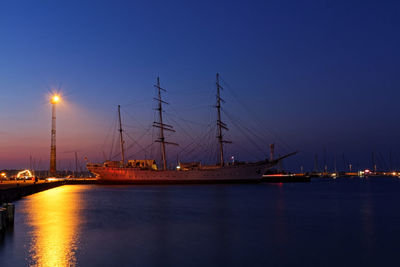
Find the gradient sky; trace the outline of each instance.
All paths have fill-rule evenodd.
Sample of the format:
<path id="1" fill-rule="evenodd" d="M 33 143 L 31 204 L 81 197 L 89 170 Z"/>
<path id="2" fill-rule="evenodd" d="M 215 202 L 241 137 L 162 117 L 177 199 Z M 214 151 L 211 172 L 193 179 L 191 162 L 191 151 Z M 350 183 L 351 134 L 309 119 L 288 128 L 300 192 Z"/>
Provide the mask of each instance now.
<path id="1" fill-rule="evenodd" d="M 296 149 L 301 152 L 284 163 L 287 168 L 298 170 L 300 165 L 312 170 L 314 154 L 318 153 L 321 166 L 326 149 L 326 161 L 331 168 L 336 154 L 338 168 L 343 167 L 342 152 L 353 166 L 371 167 L 371 152 L 375 152 L 379 167 L 389 166 L 389 154 L 392 153 L 392 163 L 400 169 L 400 128 L 399 124 L 400 104 L 400 34 L 400 4 L 396 1 L 266 1 L 172 1 L 43 1 L 0 1 L 0 168 L 26 168 L 31 154 L 39 168 L 47 168 L 50 148 L 50 105 L 47 97 L 53 90 L 60 90 L 65 102 L 58 107 L 57 137 L 59 168 L 68 168 L 75 150 L 92 161 L 103 161 L 102 150 L 108 155 L 107 139 L 116 117 L 116 105 L 122 104 L 124 123 L 130 136 L 141 142 L 139 136 L 152 124 L 155 92 L 153 85 L 157 76 L 168 90 L 166 97 L 171 104 L 166 111 L 186 120 L 168 140 L 180 142 L 180 149 L 215 119 L 209 111 L 215 101 L 215 73 L 219 72 L 225 82 L 223 97 L 227 100 L 226 111 L 260 135 L 259 148 L 252 148 L 247 139 L 236 134 L 233 125 L 225 118 L 231 129 L 227 136 L 235 141 L 226 153 L 242 160 L 266 157 L 268 143 L 276 142 L 279 155 Z M 173 148 L 169 156 L 174 159 L 179 148 Z M 149 130 L 143 140 L 151 139 Z M 144 141 L 136 149 L 147 146 Z M 185 133 L 180 129 L 189 126 Z"/>

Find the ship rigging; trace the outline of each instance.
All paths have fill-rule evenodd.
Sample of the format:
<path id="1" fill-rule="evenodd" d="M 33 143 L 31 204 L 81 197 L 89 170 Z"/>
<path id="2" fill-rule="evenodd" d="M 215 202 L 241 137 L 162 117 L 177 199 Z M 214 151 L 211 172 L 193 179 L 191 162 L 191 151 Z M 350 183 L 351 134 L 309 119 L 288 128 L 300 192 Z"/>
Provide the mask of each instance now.
<path id="1" fill-rule="evenodd" d="M 104 180 L 112 181 L 147 182 L 162 182 L 173 181 L 178 182 L 209 181 L 231 181 L 250 180 L 255 181 L 261 179 L 261 175 L 265 170 L 274 166 L 284 158 L 289 157 L 297 152 L 290 153 L 281 157 L 268 159 L 252 163 L 239 162 L 237 163 L 233 161 L 226 166 L 224 155 L 224 145 L 233 143 L 225 138 L 224 132 L 229 130 L 226 123 L 222 121 L 221 114 L 222 116 L 221 103 L 226 103 L 221 97 L 221 91 L 223 88 L 220 83 L 220 77 L 218 73 L 216 75 L 216 103 L 217 117 L 216 122 L 217 136 L 216 136 L 219 146 L 219 158 L 216 165 L 203 165 L 199 162 L 182 163 L 178 160 L 178 167 L 175 169 L 168 168 L 166 145 L 171 145 L 178 146 L 178 144 L 166 140 L 165 132 L 176 132 L 173 126 L 164 122 L 163 113 L 164 110 L 163 105 L 169 105 L 162 97 L 162 92 L 166 92 L 165 88 L 161 87 L 159 76 L 154 86 L 157 91 L 157 97 L 154 98 L 157 104 L 156 110 L 158 114 L 157 119 L 153 121 L 152 127 L 159 130 L 158 137 L 153 143 L 160 143 L 161 161 L 161 169 L 159 170 L 154 159 L 134 160 L 129 160 L 126 163 L 125 152 L 124 132 L 121 116 L 121 105 L 118 106 L 118 125 L 121 159 L 118 163 L 114 161 L 107 161 L 102 164 L 96 164 L 88 163 L 87 168 Z"/>

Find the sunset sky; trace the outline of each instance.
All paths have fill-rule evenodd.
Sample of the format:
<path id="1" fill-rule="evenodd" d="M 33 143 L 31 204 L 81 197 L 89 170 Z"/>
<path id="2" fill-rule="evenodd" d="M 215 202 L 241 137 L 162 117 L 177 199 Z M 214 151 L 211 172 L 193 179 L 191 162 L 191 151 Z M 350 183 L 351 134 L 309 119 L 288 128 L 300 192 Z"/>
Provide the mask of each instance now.
<path id="1" fill-rule="evenodd" d="M 233 155 L 240 160 L 254 160 L 266 157 L 269 143 L 277 142 L 277 153 L 282 154 L 296 150 L 301 152 L 285 162 L 285 167 L 296 171 L 302 165 L 311 171 L 316 152 L 322 166 L 324 149 L 330 167 L 336 154 L 338 169 L 343 165 L 343 152 L 346 163 L 365 168 L 371 166 L 371 153 L 375 152 L 379 168 L 390 167 L 389 153 L 392 153 L 392 163 L 400 169 L 400 128 L 399 124 L 400 102 L 400 5 L 398 1 L 299 1 L 295 0 L 271 1 L 210 1 L 116 1 L 44 1 L 16 0 L 0 2 L 0 168 L 27 168 L 31 154 L 38 168 L 49 168 L 51 109 L 48 96 L 57 90 L 64 99 L 57 109 L 57 153 L 60 169 L 69 168 L 74 151 L 78 151 L 82 165 L 84 155 L 91 161 L 102 161 L 110 152 L 112 135 L 116 134 L 115 124 L 117 105 L 122 105 L 124 126 L 130 137 L 126 137 L 127 147 L 134 138 L 139 144 L 132 150 L 139 150 L 147 146 L 154 134 L 149 128 L 153 121 L 155 91 L 153 85 L 158 75 L 167 91 L 165 97 L 170 104 L 166 109 L 166 121 L 175 125 L 176 133 L 167 137 L 170 141 L 180 143 L 180 148 L 171 148 L 169 156 L 171 162 L 185 153 L 178 152 L 203 136 L 201 132 L 215 119 L 215 73 L 220 72 L 224 88 L 221 96 L 227 101 L 223 118 L 230 128 L 227 137 L 235 142 L 227 149 L 227 157 Z M 259 138 L 254 142 L 241 135 L 244 129 L 251 129 Z M 234 127 L 227 117 L 242 125 L 242 131 Z M 211 156 L 199 155 L 201 160 L 212 160 Z"/>

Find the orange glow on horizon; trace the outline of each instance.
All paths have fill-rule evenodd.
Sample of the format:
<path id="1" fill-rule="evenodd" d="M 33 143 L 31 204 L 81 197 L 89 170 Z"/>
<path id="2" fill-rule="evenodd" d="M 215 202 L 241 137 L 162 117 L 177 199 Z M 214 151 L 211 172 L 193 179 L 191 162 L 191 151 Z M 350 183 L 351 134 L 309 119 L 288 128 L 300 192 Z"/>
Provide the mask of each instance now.
<path id="1" fill-rule="evenodd" d="M 67 90 L 59 87 L 49 85 L 50 89 L 24 105 L 25 110 L 23 114 L 18 115 L 13 119 L 6 119 L 3 123 L 4 127 L 0 130 L 0 169 L 14 169 L 21 170 L 29 168 L 29 155 L 32 155 L 32 169 L 39 170 L 44 170 L 48 169 L 49 159 L 50 134 L 51 124 L 51 106 L 55 105 L 57 114 L 57 149 L 58 153 L 57 157 L 59 161 L 61 170 L 70 167 L 70 161 L 74 159 L 72 154 L 64 153 L 66 151 L 82 151 L 78 154 L 87 156 L 94 161 L 102 161 L 101 152 L 99 155 L 99 147 L 103 141 L 112 119 L 108 114 L 114 114 L 107 111 L 100 112 L 82 104 L 81 100 L 72 99 Z M 54 96 L 58 96 L 58 103 L 54 104 L 51 103 Z"/>

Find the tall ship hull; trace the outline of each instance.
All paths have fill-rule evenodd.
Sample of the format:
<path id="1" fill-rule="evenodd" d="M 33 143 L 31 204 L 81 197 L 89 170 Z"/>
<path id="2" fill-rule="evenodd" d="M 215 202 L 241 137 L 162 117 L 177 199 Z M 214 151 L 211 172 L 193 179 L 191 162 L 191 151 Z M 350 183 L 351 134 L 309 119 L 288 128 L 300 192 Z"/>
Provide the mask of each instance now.
<path id="1" fill-rule="evenodd" d="M 258 162 L 239 165 L 233 165 L 221 167 L 217 166 L 208 166 L 196 169 L 182 170 L 157 170 L 123 167 L 110 167 L 92 164 L 88 164 L 88 169 L 98 177 L 100 181 L 107 183 L 193 183 L 234 182 L 254 182 L 261 181 L 262 175 L 266 169 L 272 166 L 272 164 L 268 162 Z"/>
<path id="2" fill-rule="evenodd" d="M 153 142 L 160 143 L 161 159 L 160 166 L 163 167 L 159 170 L 155 160 L 125 160 L 125 151 L 120 106 L 118 106 L 119 130 L 121 154 L 121 161 L 107 161 L 102 164 L 97 164 L 87 163 L 88 170 L 96 175 L 100 181 L 110 183 L 200 183 L 223 182 L 254 182 L 261 181 L 263 175 L 267 169 L 276 165 L 280 160 L 295 153 L 292 153 L 274 160 L 272 151 L 270 160 L 265 160 L 252 163 L 236 162 L 226 163 L 224 155 L 224 144 L 228 144 L 233 143 L 225 139 L 223 132 L 228 130 L 227 126 L 221 119 L 221 102 L 224 102 L 220 96 L 220 91 L 222 87 L 219 82 L 219 74 L 216 74 L 216 81 L 217 93 L 216 98 L 217 118 L 216 122 L 217 130 L 217 138 L 219 146 L 219 163 L 215 165 L 202 166 L 200 162 L 180 163 L 175 169 L 167 169 L 166 150 L 166 145 L 179 145 L 176 143 L 165 141 L 165 131 L 174 132 L 173 126 L 164 123 L 163 118 L 163 104 L 169 104 L 162 99 L 161 91 L 167 91 L 160 86 L 160 82 L 158 77 L 155 87 L 158 91 L 158 96 L 154 99 L 157 101 L 158 121 L 153 121 L 153 127 L 159 129 L 159 138 Z"/>

